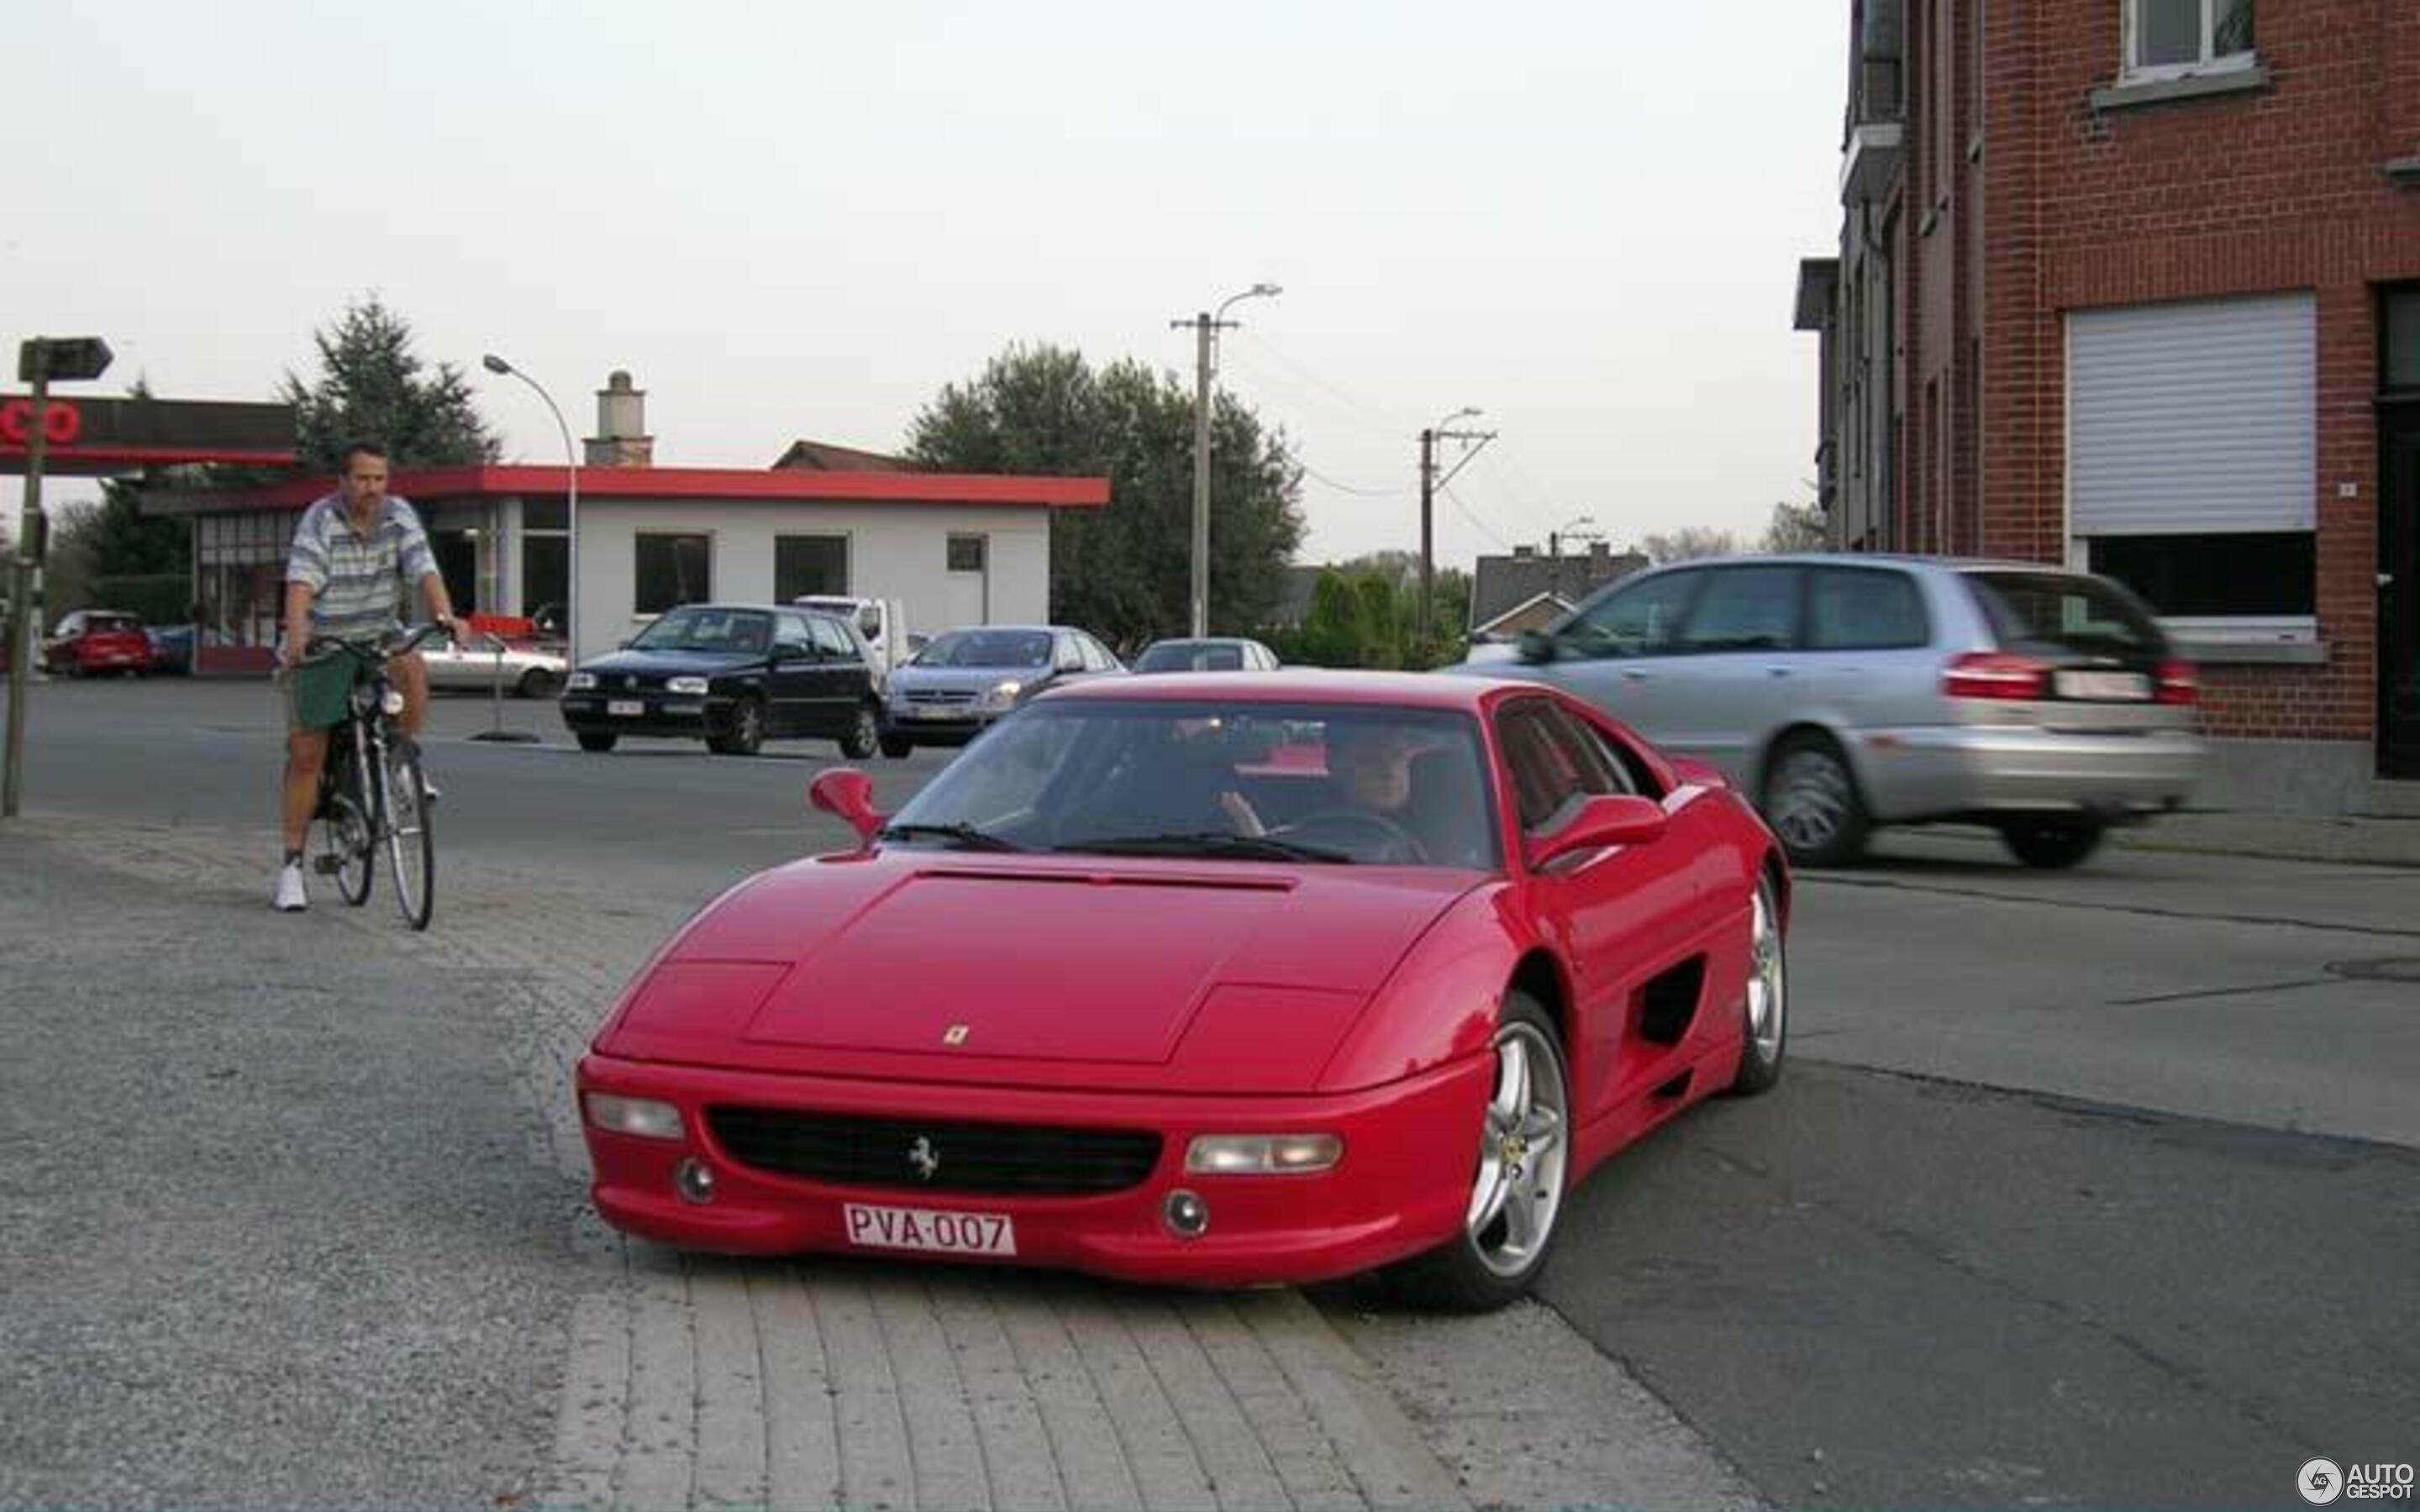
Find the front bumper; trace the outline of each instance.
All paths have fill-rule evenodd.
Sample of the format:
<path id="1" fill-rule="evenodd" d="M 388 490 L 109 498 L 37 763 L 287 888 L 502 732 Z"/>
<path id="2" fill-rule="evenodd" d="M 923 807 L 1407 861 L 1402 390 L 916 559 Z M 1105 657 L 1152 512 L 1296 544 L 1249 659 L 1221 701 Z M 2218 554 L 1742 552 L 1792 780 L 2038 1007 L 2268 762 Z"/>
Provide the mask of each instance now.
<path id="1" fill-rule="evenodd" d="M 991 1259 L 853 1243 L 844 1215 L 845 1203 L 1007 1217 L 1014 1225 L 1016 1264 L 1051 1266 L 1130 1280 L 1219 1287 L 1305 1283 L 1355 1273 L 1433 1248 L 1460 1231 L 1493 1063 L 1480 1056 L 1371 1091 L 1326 1097 L 1191 1097 L 944 1087 L 763 1074 L 623 1060 L 591 1053 L 578 1067 L 578 1089 L 667 1101 L 681 1108 L 686 1137 L 676 1143 L 600 1131 L 583 1119 L 598 1212 L 617 1229 L 678 1247 L 732 1254 L 847 1253 L 978 1263 Z M 1157 1162 L 1140 1184 L 1113 1193 L 1075 1196 L 1001 1196 L 918 1186 L 903 1155 L 900 1186 L 837 1185 L 739 1164 L 714 1137 L 705 1114 L 718 1104 L 865 1117 L 1154 1131 L 1164 1139 Z M 1322 1131 L 1342 1135 L 1344 1157 L 1326 1172 L 1280 1175 L 1190 1175 L 1183 1169 L 1187 1145 L 1196 1134 Z M 1208 1226 L 1197 1238 L 1179 1238 L 1162 1218 L 1170 1193 L 1191 1191 L 1208 1206 Z M 714 1200 L 692 1203 L 675 1192 L 675 1171 L 694 1157 L 714 1173 Z"/>
<path id="2" fill-rule="evenodd" d="M 607 733 L 696 738 L 722 734 L 729 728 L 729 700 L 695 695 L 668 695 L 658 692 L 608 695 L 583 692 L 563 695 L 558 703 L 565 724 L 576 733 Z M 612 712 L 617 707 L 637 712 Z"/>
<path id="3" fill-rule="evenodd" d="M 969 705 L 923 705 L 894 702 L 888 704 L 884 713 L 889 733 L 924 744 L 961 745 L 971 740 L 1008 711 L 983 711 Z"/>
<path id="4" fill-rule="evenodd" d="M 1877 819 L 1902 820 L 2001 813 L 2086 813 L 2121 820 L 2181 808 L 2205 761 L 2205 744 L 2189 731 L 2098 732 L 2056 730 L 2027 726 L 1966 725 L 1867 731 L 1858 735 L 1860 785 Z"/>

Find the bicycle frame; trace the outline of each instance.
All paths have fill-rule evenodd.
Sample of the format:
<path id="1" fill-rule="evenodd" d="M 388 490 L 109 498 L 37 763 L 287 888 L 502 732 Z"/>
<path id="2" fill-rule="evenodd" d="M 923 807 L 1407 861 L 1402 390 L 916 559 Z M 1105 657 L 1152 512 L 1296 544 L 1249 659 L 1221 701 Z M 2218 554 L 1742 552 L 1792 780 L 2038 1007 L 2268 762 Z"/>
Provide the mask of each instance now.
<path id="1" fill-rule="evenodd" d="M 433 907 L 434 870 L 433 841 L 417 755 L 404 743 L 395 723 L 404 702 L 387 670 L 391 657 L 413 649 L 437 627 L 426 625 L 394 643 L 368 650 L 344 646 L 327 654 L 347 656 L 353 661 L 345 720 L 330 729 L 328 756 L 322 769 L 318 814 L 331 829 L 318 868 L 336 876 L 348 904 L 365 903 L 372 887 L 379 849 L 385 848 L 392 867 L 397 904 L 410 927 L 425 930 Z"/>

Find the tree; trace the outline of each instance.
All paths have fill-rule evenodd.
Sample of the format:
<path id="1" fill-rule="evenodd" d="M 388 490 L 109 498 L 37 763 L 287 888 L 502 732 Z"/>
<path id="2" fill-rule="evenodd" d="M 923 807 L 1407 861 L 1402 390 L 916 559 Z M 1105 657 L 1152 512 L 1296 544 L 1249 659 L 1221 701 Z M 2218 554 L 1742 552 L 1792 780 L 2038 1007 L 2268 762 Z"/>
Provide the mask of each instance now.
<path id="1" fill-rule="evenodd" d="M 1350 667 L 1361 665 L 1361 613 L 1359 598 L 1347 577 L 1332 568 L 1322 571 L 1314 585 L 1311 605 L 1301 631 L 1298 658 L 1315 667 Z"/>
<path id="2" fill-rule="evenodd" d="M 1655 564 L 1705 557 L 1735 554 L 1739 548 L 1731 532 L 1700 526 L 1688 526 L 1671 533 L 1643 535 L 1638 549 Z"/>
<path id="3" fill-rule="evenodd" d="M 334 327 L 314 333 L 321 375 L 309 385 L 289 369 L 279 396 L 296 409 L 299 463 L 306 472 L 334 473 L 348 441 L 366 439 L 383 444 L 395 467 L 494 462 L 501 456 L 501 445 L 473 406 L 472 392 L 460 369 L 442 362 L 429 375 L 414 351 L 411 327 L 374 293 L 348 306 Z"/>
<path id="4" fill-rule="evenodd" d="M 1769 526 L 1760 543 L 1760 550 L 1772 553 L 1823 550 L 1828 543 L 1824 516 L 1820 503 L 1793 505 L 1785 501 L 1775 503 Z"/>
<path id="5" fill-rule="evenodd" d="M 1173 377 L 1125 359 L 1096 371 L 1078 352 L 1046 345 L 1010 347 L 970 382 L 948 385 L 913 420 L 905 451 L 919 465 L 939 471 L 1109 477 L 1111 502 L 1099 512 L 1062 511 L 1052 521 L 1050 609 L 1053 619 L 1084 625 L 1126 648 L 1188 629 L 1190 616 L 1193 394 Z M 1299 474 L 1280 434 L 1266 433 L 1247 407 L 1220 395 L 1212 415 L 1212 520 L 1209 617 L 1213 630 L 1239 631 L 1260 625 L 1273 614 L 1282 593 L 1282 572 L 1305 532 L 1298 502 Z"/>

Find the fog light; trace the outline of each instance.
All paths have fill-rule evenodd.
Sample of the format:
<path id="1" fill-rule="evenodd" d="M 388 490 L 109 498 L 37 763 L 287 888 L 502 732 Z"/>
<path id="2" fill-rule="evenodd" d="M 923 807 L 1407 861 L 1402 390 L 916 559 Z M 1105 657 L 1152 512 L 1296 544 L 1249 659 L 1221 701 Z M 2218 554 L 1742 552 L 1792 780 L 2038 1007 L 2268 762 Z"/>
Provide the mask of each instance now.
<path id="1" fill-rule="evenodd" d="M 695 1204 L 706 1204 L 714 1199 L 716 1180 L 711 1168 L 695 1157 L 682 1160 L 675 1171 L 674 1183 L 678 1194 L 684 1200 Z"/>
<path id="2" fill-rule="evenodd" d="M 1332 1168 L 1341 1159 L 1344 1146 L 1341 1136 L 1330 1134 L 1294 1134 L 1271 1135 L 1204 1135 L 1194 1138 L 1187 1147 L 1186 1170 L 1199 1174 L 1275 1174 L 1313 1172 Z"/>
<path id="3" fill-rule="evenodd" d="M 1163 1213 L 1165 1225 L 1175 1237 L 1187 1240 L 1198 1238 L 1208 1227 L 1209 1217 L 1206 1204 L 1201 1196 L 1189 1191 L 1179 1190 L 1170 1193 L 1165 1200 Z"/>

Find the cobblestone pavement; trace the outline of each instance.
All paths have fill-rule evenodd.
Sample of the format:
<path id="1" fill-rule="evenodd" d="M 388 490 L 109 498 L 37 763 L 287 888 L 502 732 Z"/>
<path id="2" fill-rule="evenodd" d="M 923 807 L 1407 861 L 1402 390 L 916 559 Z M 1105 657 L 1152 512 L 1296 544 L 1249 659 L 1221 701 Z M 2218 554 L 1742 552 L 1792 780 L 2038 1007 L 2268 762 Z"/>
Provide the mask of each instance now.
<path id="1" fill-rule="evenodd" d="M 1755 1504 L 1753 1492 L 1661 1404 L 1541 1307 L 1465 1320 L 1321 1310 L 1293 1289 L 1206 1294 L 1127 1288 L 1063 1275 L 832 1260 L 744 1261 L 684 1256 L 607 1231 L 582 1200 L 586 1171 L 570 1089 L 571 1065 L 621 985 L 687 906 L 588 879 L 441 863 L 436 922 L 423 936 L 403 932 L 381 892 L 358 912 L 323 898 L 299 918 L 267 909 L 266 833 L 34 819 L 0 830 L 0 870 L 57 884 L 0 887 L 0 949 L 43 940 L 100 974 L 126 969 L 130 942 L 106 931 L 79 945 L 68 921 L 103 892 L 135 896 L 152 915 L 197 918 L 176 947 L 206 958 L 212 931 L 310 940 L 305 958 L 365 961 L 480 1007 L 499 1077 L 512 1086 L 551 1242 L 502 1222 L 481 1242 L 524 1245 L 566 1307 L 541 1320 L 551 1336 L 518 1340 L 541 1363 L 535 1394 L 551 1424 L 517 1466 L 509 1443 L 484 1447 L 483 1502 L 590 1507 L 1522 1507 Z M 294 1504 L 462 1500 L 458 1480 L 379 1494 L 332 1476 L 278 1500 Z M 94 1480 L 11 1478 L 0 1462 L 0 1505 L 103 1502 Z M 166 1499 L 249 1505 L 270 1499 L 211 1482 L 169 1482 Z M 251 983 L 198 985 L 243 1011 Z M 137 1480 L 124 1501 L 158 1504 L 163 1484 Z M 149 970 L 180 980 L 209 976 L 154 961 Z"/>

